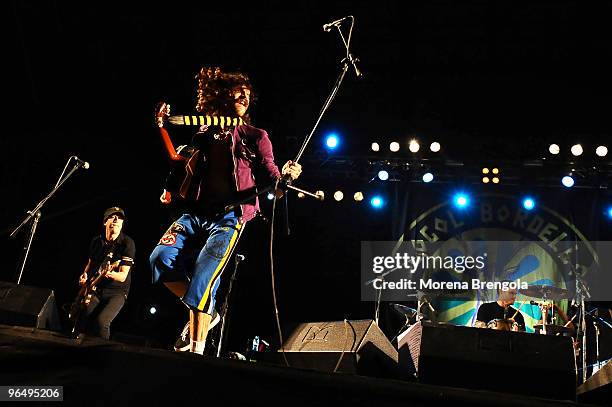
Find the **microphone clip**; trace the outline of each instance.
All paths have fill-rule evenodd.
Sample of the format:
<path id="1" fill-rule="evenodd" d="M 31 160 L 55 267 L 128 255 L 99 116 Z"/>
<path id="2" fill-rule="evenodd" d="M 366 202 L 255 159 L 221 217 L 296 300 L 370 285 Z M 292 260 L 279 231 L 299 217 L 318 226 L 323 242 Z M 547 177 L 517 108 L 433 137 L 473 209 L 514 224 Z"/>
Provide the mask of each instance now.
<path id="1" fill-rule="evenodd" d="M 358 69 L 357 63 L 360 61 L 359 58 L 354 56 L 353 54 L 349 53 L 348 56 L 341 61 L 344 65 L 349 63 L 352 65 L 355 72 L 357 78 L 362 78 L 363 74 L 359 68 Z"/>
<path id="2" fill-rule="evenodd" d="M 327 32 L 331 31 L 332 27 L 339 27 L 341 23 L 349 18 L 349 16 L 347 16 L 329 23 L 323 25 L 323 31 Z"/>
<path id="3" fill-rule="evenodd" d="M 278 182 L 278 188 L 279 188 L 285 192 L 292 183 L 292 180 L 290 176 L 287 174 L 286 174 L 282 176 L 281 177 Z"/>

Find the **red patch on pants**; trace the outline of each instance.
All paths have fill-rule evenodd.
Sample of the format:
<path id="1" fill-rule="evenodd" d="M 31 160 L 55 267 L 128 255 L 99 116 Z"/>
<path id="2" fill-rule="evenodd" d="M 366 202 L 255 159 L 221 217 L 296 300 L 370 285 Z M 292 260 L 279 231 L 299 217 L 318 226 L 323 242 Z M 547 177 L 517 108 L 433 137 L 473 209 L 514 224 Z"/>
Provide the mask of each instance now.
<path id="1" fill-rule="evenodd" d="M 174 245 L 176 242 L 176 238 L 177 234 L 175 233 L 167 233 L 162 236 L 162 237 L 159 242 L 159 244 L 170 246 Z"/>

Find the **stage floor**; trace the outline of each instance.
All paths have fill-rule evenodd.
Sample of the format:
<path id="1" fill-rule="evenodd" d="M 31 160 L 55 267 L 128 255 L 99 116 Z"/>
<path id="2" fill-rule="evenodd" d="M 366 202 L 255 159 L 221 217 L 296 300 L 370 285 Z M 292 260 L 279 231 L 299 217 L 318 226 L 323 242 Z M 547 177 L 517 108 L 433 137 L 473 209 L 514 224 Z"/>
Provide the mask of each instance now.
<path id="1" fill-rule="evenodd" d="M 186 402 L 206 405 L 211 402 L 221 402 L 228 406 L 319 406 L 323 405 L 380 406 L 428 406 L 440 404 L 467 406 L 525 406 L 580 405 L 574 402 L 541 399 L 515 395 L 428 385 L 417 383 L 339 373 L 331 373 L 276 366 L 268 364 L 202 356 L 129 345 L 95 338 L 70 339 L 53 332 L 29 328 L 0 325 L 0 385 L 60 385 L 64 387 L 64 400 L 60 405 L 168 405 L 180 405 Z"/>

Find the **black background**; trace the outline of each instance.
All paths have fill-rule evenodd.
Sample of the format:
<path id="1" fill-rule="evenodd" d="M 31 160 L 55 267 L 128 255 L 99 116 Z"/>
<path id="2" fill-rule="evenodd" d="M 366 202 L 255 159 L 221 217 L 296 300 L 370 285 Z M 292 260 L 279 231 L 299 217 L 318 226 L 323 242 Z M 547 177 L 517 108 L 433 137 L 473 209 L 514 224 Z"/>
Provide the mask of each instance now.
<path id="1" fill-rule="evenodd" d="M 204 64 L 245 71 L 252 78 L 259 100 L 251 107 L 254 124 L 269 131 L 279 165 L 291 158 L 310 129 L 338 73 L 343 50 L 337 32 L 323 33 L 322 24 L 352 13 L 356 19 L 351 48 L 366 76 L 358 82 L 350 70 L 339 94 L 308 148 L 301 187 L 325 190 L 329 198 L 335 187 L 345 189 L 345 196 L 372 186 L 359 179 L 326 176 L 318 159 L 323 134 L 333 129 L 344 137 L 339 154 L 358 157 L 367 155 L 370 141 L 405 141 L 413 134 L 425 141 L 440 140 L 447 155 L 475 165 L 485 159 L 520 160 L 542 156 L 551 140 L 559 143 L 566 153 L 572 142 L 581 141 L 591 158 L 596 144 L 610 142 L 610 49 L 610 2 L 548 1 L 505 1 L 251 2 L 170 2 L 137 6 L 126 2 L 61 2 L 12 1 L 3 6 L 8 34 L 4 43 L 4 100 L 7 106 L 1 139 L 3 210 L 0 214 L 3 265 L 0 278 L 13 281 L 25 232 L 10 240 L 7 234 L 52 187 L 70 154 L 91 162 L 91 169 L 77 172 L 45 206 L 22 283 L 53 288 L 60 302 L 70 300 L 76 290 L 76 279 L 86 262 L 88 242 L 100 230 L 104 208 L 118 204 L 127 211 L 126 233 L 135 239 L 137 251 L 131 296 L 114 329 L 155 338 L 166 347 L 187 317 L 180 304 L 160 287 L 151 287 L 148 255 L 173 218 L 158 202 L 160 188 L 168 167 L 153 119 L 153 108 L 160 99 L 171 103 L 174 113 L 193 113 L 196 71 Z M 372 317 L 374 306 L 359 300 L 359 241 L 397 238 L 390 211 L 375 212 L 351 201 L 317 203 L 290 197 L 291 236 L 286 237 L 279 226 L 275 243 L 278 300 L 282 322 Z M 236 289 L 230 343 L 238 350 L 256 333 L 275 342 L 268 254 L 268 224 L 258 221 L 249 224 L 238 251 L 246 255 Z M 189 141 L 191 129 L 171 128 L 175 144 Z M 146 315 L 149 304 L 157 304 L 159 312 L 154 318 Z M 599 238 L 610 231 L 610 223 L 601 222 Z M 269 202 L 264 203 L 265 214 L 271 215 Z"/>

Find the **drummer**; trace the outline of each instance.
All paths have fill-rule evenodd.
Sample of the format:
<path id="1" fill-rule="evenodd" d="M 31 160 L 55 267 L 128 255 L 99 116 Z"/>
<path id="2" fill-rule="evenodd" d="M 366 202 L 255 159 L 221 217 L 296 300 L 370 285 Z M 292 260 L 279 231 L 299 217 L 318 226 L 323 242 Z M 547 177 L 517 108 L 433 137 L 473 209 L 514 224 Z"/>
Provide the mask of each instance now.
<path id="1" fill-rule="evenodd" d="M 521 332 L 525 330 L 525 323 L 523 315 L 512 306 L 516 299 L 517 292 L 516 288 L 507 288 L 506 290 L 502 289 L 497 290 L 498 298 L 496 302 L 482 303 L 478 309 L 475 327 L 486 327 L 489 322 L 500 319 L 507 320 L 512 320 L 518 324 L 518 328 Z"/>

